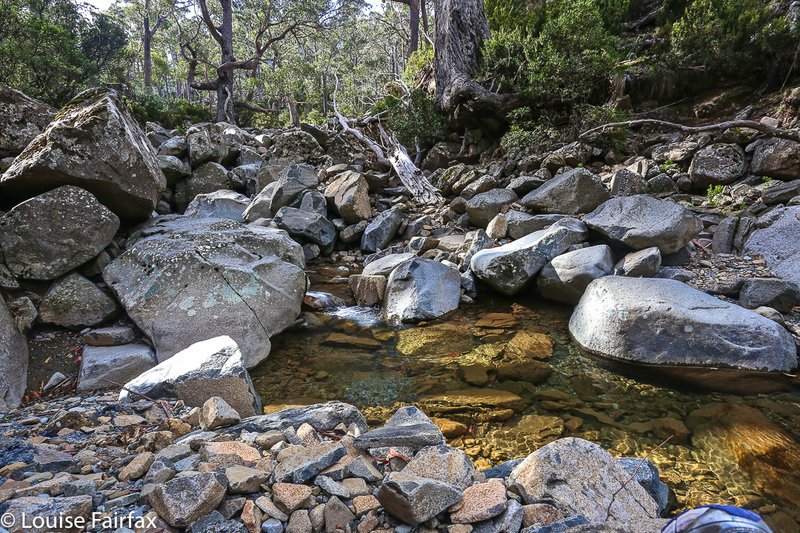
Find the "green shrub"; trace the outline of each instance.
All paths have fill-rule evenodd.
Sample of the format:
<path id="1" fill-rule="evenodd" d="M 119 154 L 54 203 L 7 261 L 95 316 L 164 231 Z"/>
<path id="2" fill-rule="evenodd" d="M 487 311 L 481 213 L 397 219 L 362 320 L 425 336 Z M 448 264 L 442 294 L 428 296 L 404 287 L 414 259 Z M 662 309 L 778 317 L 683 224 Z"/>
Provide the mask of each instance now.
<path id="1" fill-rule="evenodd" d="M 415 148 L 418 141 L 422 150 L 428 149 L 444 136 L 447 130 L 446 124 L 443 117 L 436 111 L 435 102 L 421 88 L 412 91 L 410 96 L 404 99 L 391 95 L 387 95 L 374 106 L 373 113 L 388 111 L 388 128 L 396 134 L 400 143 L 409 148 Z"/>
<path id="2" fill-rule="evenodd" d="M 677 61 L 686 66 L 702 65 L 709 70 L 719 74 L 737 76 L 752 74 L 753 70 L 765 67 L 770 70 L 790 59 L 797 47 L 796 37 L 789 28 L 786 21 L 773 15 L 768 3 L 758 0 L 693 0 L 685 9 L 682 16 L 673 26 L 671 32 L 673 51 Z"/>
<path id="3" fill-rule="evenodd" d="M 707 189 L 707 198 L 709 206 L 717 206 L 722 198 L 723 190 L 723 185 L 717 185 L 715 186 L 709 186 Z"/>
<path id="4" fill-rule="evenodd" d="M 181 128 L 189 124 L 211 121 L 215 119 L 215 113 L 206 106 L 181 99 L 167 99 L 155 94 L 136 94 L 132 101 L 128 101 L 131 112 L 135 119 L 142 124 L 149 122 L 155 122 L 168 129 Z"/>

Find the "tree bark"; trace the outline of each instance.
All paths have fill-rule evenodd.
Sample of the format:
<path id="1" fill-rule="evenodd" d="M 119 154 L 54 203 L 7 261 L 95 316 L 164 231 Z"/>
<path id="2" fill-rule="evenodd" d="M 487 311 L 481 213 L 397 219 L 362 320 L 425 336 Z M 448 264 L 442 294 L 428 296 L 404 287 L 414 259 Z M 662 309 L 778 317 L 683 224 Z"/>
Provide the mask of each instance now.
<path id="1" fill-rule="evenodd" d="M 290 113 L 290 118 L 293 126 L 298 127 L 300 126 L 299 116 L 296 104 L 290 96 L 288 99 L 288 105 Z"/>
<path id="2" fill-rule="evenodd" d="M 410 58 L 412 54 L 418 50 L 419 38 L 420 14 L 420 0 L 409 0 L 410 16 L 410 33 L 408 49 L 408 58 Z"/>
<path id="3" fill-rule="evenodd" d="M 503 95 L 492 92 L 473 80 L 481 65 L 483 44 L 491 35 L 483 0 L 435 0 L 436 18 L 434 57 L 435 69 L 436 103 L 438 109 L 459 123 L 480 122 L 485 118 L 494 119 L 521 104 L 521 97 L 515 94 Z"/>
<path id="4" fill-rule="evenodd" d="M 144 63 L 143 68 L 144 81 L 145 91 L 148 93 L 152 92 L 152 63 L 151 50 L 153 34 L 151 32 L 149 15 L 145 12 L 144 21 L 143 50 L 143 59 Z M 149 4 L 147 1 L 145 10 Z"/>

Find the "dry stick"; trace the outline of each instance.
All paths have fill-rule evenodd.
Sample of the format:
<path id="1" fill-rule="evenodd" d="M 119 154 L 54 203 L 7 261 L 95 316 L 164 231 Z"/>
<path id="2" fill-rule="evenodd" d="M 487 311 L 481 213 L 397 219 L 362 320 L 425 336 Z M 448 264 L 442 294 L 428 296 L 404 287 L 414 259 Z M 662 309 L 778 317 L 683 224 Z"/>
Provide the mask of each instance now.
<path id="1" fill-rule="evenodd" d="M 580 140 L 594 133 L 603 132 L 607 129 L 623 127 L 630 127 L 647 125 L 658 126 L 691 134 L 724 130 L 732 128 L 748 128 L 771 136 L 800 142 L 800 131 L 792 131 L 779 128 L 775 128 L 753 120 L 736 120 L 719 123 L 700 126 L 688 126 L 676 123 L 655 119 L 638 119 L 629 121 L 610 123 L 596 127 L 586 131 L 579 136 Z"/>
<path id="2" fill-rule="evenodd" d="M 664 446 L 668 441 L 674 437 L 674 433 L 657 446 L 649 451 L 646 455 L 639 463 L 631 475 L 613 494 L 610 502 L 607 508 L 607 514 L 605 519 L 606 523 L 610 519 L 611 509 L 615 501 L 616 497 L 627 485 L 632 480 L 633 480 L 641 467 L 651 454 Z"/>
<path id="3" fill-rule="evenodd" d="M 150 401 L 161 406 L 165 413 L 168 418 L 172 418 L 171 414 L 167 405 L 163 400 L 156 400 L 145 395 L 139 392 L 133 390 L 115 381 L 104 378 L 100 378 L 101 380 L 112 384 L 132 394 L 134 394 L 148 401 Z"/>

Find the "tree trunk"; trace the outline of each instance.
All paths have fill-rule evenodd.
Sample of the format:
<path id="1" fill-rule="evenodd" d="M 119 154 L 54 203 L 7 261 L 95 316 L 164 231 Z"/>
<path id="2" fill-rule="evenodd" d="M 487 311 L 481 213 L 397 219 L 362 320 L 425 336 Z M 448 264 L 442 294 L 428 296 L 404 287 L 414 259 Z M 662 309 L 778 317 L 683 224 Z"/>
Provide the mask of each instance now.
<path id="1" fill-rule="evenodd" d="M 424 31 L 426 35 L 430 35 L 427 11 L 426 0 L 420 0 L 420 8 L 423 27 L 423 31 Z"/>
<path id="2" fill-rule="evenodd" d="M 144 18 L 143 52 L 143 59 L 144 63 L 143 68 L 145 92 L 152 93 L 152 65 L 151 50 L 153 33 L 151 33 L 149 16 L 146 14 Z"/>
<path id="3" fill-rule="evenodd" d="M 409 0 L 410 16 L 410 34 L 408 50 L 408 57 L 410 58 L 413 53 L 418 50 L 419 36 L 420 14 L 420 0 Z"/>
<path id="4" fill-rule="evenodd" d="M 436 107 L 450 118 L 453 126 L 486 128 L 491 134 L 503 131 L 505 124 L 504 114 L 522 104 L 522 96 L 515 94 L 501 95 L 490 91 L 472 79 L 478 73 L 482 60 L 482 49 L 485 41 L 491 36 L 483 0 L 435 0 L 436 18 L 434 55 L 435 71 Z"/>
<path id="5" fill-rule="evenodd" d="M 300 126 L 300 122 L 296 104 L 292 98 L 288 98 L 288 106 L 289 108 L 291 121 L 293 126 Z"/>
<path id="6" fill-rule="evenodd" d="M 225 122 L 231 124 L 235 124 L 234 92 L 234 71 L 230 69 L 218 71 L 217 88 L 216 86 L 217 98 L 217 122 Z M 233 38 L 232 9 L 231 0 L 221 0 L 223 16 L 219 32 L 222 38 L 220 45 L 221 57 L 221 64 L 224 65 L 227 63 L 235 61 L 235 57 L 233 47 Z"/>

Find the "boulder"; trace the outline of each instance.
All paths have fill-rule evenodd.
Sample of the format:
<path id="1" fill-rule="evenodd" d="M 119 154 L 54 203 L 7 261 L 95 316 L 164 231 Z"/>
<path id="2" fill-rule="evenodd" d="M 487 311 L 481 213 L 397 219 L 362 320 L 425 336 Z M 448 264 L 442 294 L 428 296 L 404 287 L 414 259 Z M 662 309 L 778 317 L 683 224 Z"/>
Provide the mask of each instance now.
<path id="1" fill-rule="evenodd" d="M 197 218 L 221 218 L 233 220 L 239 222 L 243 222 L 243 213 L 249 204 L 249 199 L 243 195 L 231 190 L 218 190 L 205 194 L 200 194 L 195 197 L 188 206 L 185 211 L 185 216 Z"/>
<path id="2" fill-rule="evenodd" d="M 285 167 L 280 173 L 275 185 L 271 190 L 271 194 L 268 199 L 268 203 L 269 211 L 274 215 L 282 207 L 292 204 L 299 195 L 306 190 L 317 186 L 318 182 L 318 177 L 314 168 L 306 164 L 294 164 Z"/>
<path id="3" fill-rule="evenodd" d="M 310 190 L 303 193 L 300 200 L 299 209 L 322 216 L 324 218 L 328 219 L 327 201 L 322 193 L 316 190 Z"/>
<path id="4" fill-rule="evenodd" d="M 221 427 L 229 426 L 240 422 L 241 418 L 240 414 L 234 409 L 222 398 L 214 396 L 204 402 L 200 416 L 200 425 L 203 431 L 209 431 Z"/>
<path id="5" fill-rule="evenodd" d="M 508 236 L 513 239 L 518 239 L 536 231 L 547 228 L 559 220 L 566 217 L 566 215 L 533 215 L 515 210 L 509 210 L 505 215 Z"/>
<path id="6" fill-rule="evenodd" d="M 794 342 L 786 330 L 776 323 L 758 314 L 695 289 L 681 282 L 669 279 L 608 276 L 593 281 L 588 287 L 570 319 L 569 330 L 578 345 L 587 351 L 612 359 L 654 365 L 684 365 L 706 367 L 725 367 L 750 370 L 788 372 L 798 366 Z"/>
<path id="7" fill-rule="evenodd" d="M 379 250 L 385 249 L 396 235 L 402 222 L 402 212 L 396 208 L 392 208 L 378 214 L 369 224 L 366 228 L 361 238 L 361 249 L 370 252 L 375 252 Z"/>
<path id="8" fill-rule="evenodd" d="M 470 487 L 479 476 L 472 462 L 464 451 L 443 445 L 425 447 L 419 451 L 403 470 L 406 473 L 445 482 L 463 489 Z"/>
<path id="9" fill-rule="evenodd" d="M 224 475 L 220 473 L 197 473 L 178 477 L 156 486 L 149 496 L 149 503 L 163 520 L 173 527 L 185 527 L 204 516 L 212 512 L 222 500 L 226 493 L 227 481 Z"/>
<path id="10" fill-rule="evenodd" d="M 155 354 L 147 344 L 128 344 L 123 346 L 103 347 L 86 346 L 83 350 L 77 388 L 79 393 L 108 388 L 116 388 L 115 382 L 122 385 L 157 365 Z"/>
<path id="11" fill-rule="evenodd" d="M 433 260 L 418 258 L 401 264 L 390 273 L 386 286 L 382 313 L 385 320 L 397 322 L 411 322 L 436 318 L 457 308 L 460 302 L 461 290 L 461 278 L 458 270 Z"/>
<path id="12" fill-rule="evenodd" d="M 277 227 L 287 232 L 290 237 L 301 243 L 311 243 L 319 245 L 323 250 L 331 250 L 337 236 L 337 230 L 333 223 L 326 218 L 318 214 L 290 207 L 282 207 L 277 212 L 273 220 Z"/>
<path id="13" fill-rule="evenodd" d="M 104 205 L 122 219 L 139 220 L 150 216 L 166 186 L 166 180 L 160 168 L 156 155 L 141 129 L 115 91 L 98 88 L 85 91 L 64 107 L 53 122 L 30 144 L 0 179 L 0 196 L 8 200 L 21 200 L 63 185 L 74 185 L 89 191 Z"/>
<path id="14" fill-rule="evenodd" d="M 585 168 L 575 168 L 557 176 L 546 182 L 542 186 L 525 196 L 520 202 L 525 208 L 539 213 L 554 214 L 560 213 L 574 215 L 590 212 L 610 198 L 609 192 L 598 177 Z"/>
<path id="15" fill-rule="evenodd" d="M 661 254 L 657 246 L 648 248 L 627 254 L 615 267 L 615 272 L 619 275 L 634 277 L 649 277 L 654 275 L 660 270 L 662 259 Z"/>
<path id="16" fill-rule="evenodd" d="M 611 196 L 631 196 L 637 194 L 641 194 L 645 192 L 645 182 L 642 176 L 627 169 L 622 169 L 614 173 L 610 183 Z"/>
<path id="17" fill-rule="evenodd" d="M 776 213 L 774 222 L 767 227 L 754 231 L 747 240 L 743 249 L 744 254 L 759 254 L 765 259 L 775 274 L 787 280 L 800 284 L 800 241 L 797 237 L 800 233 L 800 206 L 793 206 Z"/>
<path id="18" fill-rule="evenodd" d="M 185 211 L 190 203 L 200 194 L 207 194 L 215 192 L 219 190 L 226 190 L 231 188 L 231 183 L 228 176 L 228 172 L 221 164 L 214 162 L 206 162 L 195 169 L 191 176 L 178 183 L 175 188 L 175 202 L 179 210 Z"/>
<path id="19" fill-rule="evenodd" d="M 416 254 L 410 253 L 403 253 L 399 254 L 390 254 L 377 259 L 366 264 L 361 274 L 367 276 L 376 275 L 384 276 L 388 277 L 394 269 L 398 267 L 401 264 L 417 258 Z"/>
<path id="20" fill-rule="evenodd" d="M 15 326 L 13 318 L 4 301 L 0 297 L 0 366 L 4 370 L 0 375 L 0 412 L 5 412 L 17 408 L 20 404 L 24 394 L 27 382 L 28 350 L 26 339 Z"/>
<path id="21" fill-rule="evenodd" d="M 159 165 L 167 181 L 167 185 L 171 187 L 175 186 L 179 181 L 186 177 L 191 175 L 191 167 L 186 163 L 177 157 L 169 155 L 159 155 L 158 158 Z"/>
<path id="22" fill-rule="evenodd" d="M 397 472 L 393 472 L 385 477 L 376 496 L 386 512 L 409 525 L 416 525 L 432 518 L 463 499 L 463 491 L 454 485 L 428 478 Z"/>
<path id="23" fill-rule="evenodd" d="M 739 295 L 740 302 L 745 307 L 753 309 L 763 306 L 770 307 L 782 313 L 790 313 L 793 307 L 800 306 L 800 289 L 797 283 L 776 279 L 753 278 L 745 280 Z"/>
<path id="24" fill-rule="evenodd" d="M 209 398 L 220 397 L 243 417 L 253 416 L 261 413 L 261 400 L 253 387 L 252 382 L 243 362 L 243 358 L 238 346 L 230 337 L 222 336 L 197 343 L 125 383 L 126 388 L 155 399 L 166 398 L 177 398 L 183 400 L 188 406 L 202 407 Z M 129 392 L 123 389 L 120 393 L 120 401 L 129 397 Z"/>
<path id="25" fill-rule="evenodd" d="M 415 406 L 404 406 L 397 410 L 383 426 L 364 433 L 356 438 L 353 443 L 356 448 L 364 450 L 391 447 L 410 447 L 415 448 L 444 445 L 444 439 L 441 431 L 429 417 Z M 417 472 L 416 468 L 411 472 Z"/>
<path id="26" fill-rule="evenodd" d="M 23 93 L 0 83 L 0 158 L 15 156 L 21 153 L 33 139 L 43 132 L 57 111 L 48 105 L 29 97 Z"/>
<path id="27" fill-rule="evenodd" d="M 677 252 L 698 235 L 703 228 L 701 220 L 685 208 L 671 201 L 654 198 L 647 195 L 633 195 L 635 196 L 612 198 L 583 218 L 584 223 L 592 230 L 615 242 L 623 244 L 636 250 L 657 246 L 663 255 Z"/>
<path id="28" fill-rule="evenodd" d="M 230 335 L 240 347 L 247 367 L 251 368 L 267 357 L 270 349 L 270 337 L 290 326 L 299 314 L 306 286 L 302 248 L 281 230 L 252 225 L 245 226 L 230 220 L 169 216 L 153 220 L 129 238 L 129 248 L 104 269 L 103 278 L 138 326 L 153 342 L 160 362 L 196 342 L 220 335 Z"/>
<path id="29" fill-rule="evenodd" d="M 15 276 L 23 279 L 46 280 L 56 279 L 93 258 L 110 244 L 120 224 L 119 218 L 102 204 L 90 193 L 78 187 L 68 185 L 59 187 L 21 203 L 0 218 L 0 245 L 4 253 L 7 266 Z"/>
<path id="30" fill-rule="evenodd" d="M 787 203 L 792 199 L 800 194 L 800 179 L 786 182 L 770 182 L 768 187 L 762 191 L 761 198 L 762 202 L 767 205 L 774 205 L 783 203 Z"/>
<path id="31" fill-rule="evenodd" d="M 586 227 L 577 219 L 567 218 L 557 222 L 548 229 L 534 232 L 522 238 L 499 247 L 479 251 L 471 258 L 470 267 L 477 277 L 498 291 L 511 295 L 521 291 L 535 275 L 550 261 L 567 250 L 570 246 L 584 241 L 587 236 Z"/>
<path id="32" fill-rule="evenodd" d="M 512 471 L 508 482 L 520 484 L 532 500 L 551 500 L 567 515 L 583 515 L 592 523 L 601 523 L 609 519 L 626 520 L 658 518 L 658 508 L 656 503 L 643 487 L 636 483 L 623 484 L 630 476 L 611 454 L 595 444 L 579 438 L 562 438 L 544 446 L 531 454 Z"/>
<path id="33" fill-rule="evenodd" d="M 689 175 L 695 188 L 704 190 L 710 186 L 723 185 L 729 184 L 744 176 L 747 166 L 744 151 L 738 144 L 728 144 L 718 143 L 707 146 L 696 153 L 693 158 L 689 170 Z"/>
<path id="34" fill-rule="evenodd" d="M 787 180 L 792 180 L 800 178 L 800 143 L 790 140 L 773 138 L 757 146 L 754 151 L 751 163 L 751 170 L 753 174 Z"/>
<path id="35" fill-rule="evenodd" d="M 489 222 L 509 204 L 517 200 L 517 196 L 513 190 L 505 189 L 493 189 L 476 195 L 467 202 L 466 207 L 466 212 L 472 224 L 481 228 L 485 228 Z"/>
<path id="36" fill-rule="evenodd" d="M 225 126 L 224 124 L 202 123 L 194 125 L 187 130 L 186 139 L 186 146 L 188 149 L 189 159 L 192 167 L 197 167 L 207 162 L 212 162 L 221 163 L 227 161 L 230 156 L 227 145 L 223 141 L 221 134 L 221 127 Z"/>
<path id="37" fill-rule="evenodd" d="M 606 245 L 598 245 L 572 251 L 558 256 L 542 268 L 537 280 L 537 286 L 542 296 L 549 299 L 573 305 L 577 304 L 589 284 L 594 280 L 610 274 L 614 267 L 611 249 Z"/>
<path id="38" fill-rule="evenodd" d="M 369 199 L 369 188 L 366 179 L 359 173 L 351 171 L 346 171 L 336 177 L 325 189 L 324 195 L 330 207 L 334 209 L 347 224 L 354 224 L 369 218 L 371 214 L 371 209 Z"/>
<path id="39" fill-rule="evenodd" d="M 268 149 L 267 156 L 271 162 L 295 164 L 304 163 L 317 164 L 323 159 L 325 152 L 316 139 L 310 134 L 303 131 L 293 130 L 280 132 L 272 138 L 272 142 Z"/>
<path id="40" fill-rule="evenodd" d="M 112 318 L 117 312 L 117 306 L 115 301 L 93 283 L 79 274 L 73 272 L 52 284 L 42 299 L 38 309 L 40 321 L 65 327 L 94 326 Z"/>

